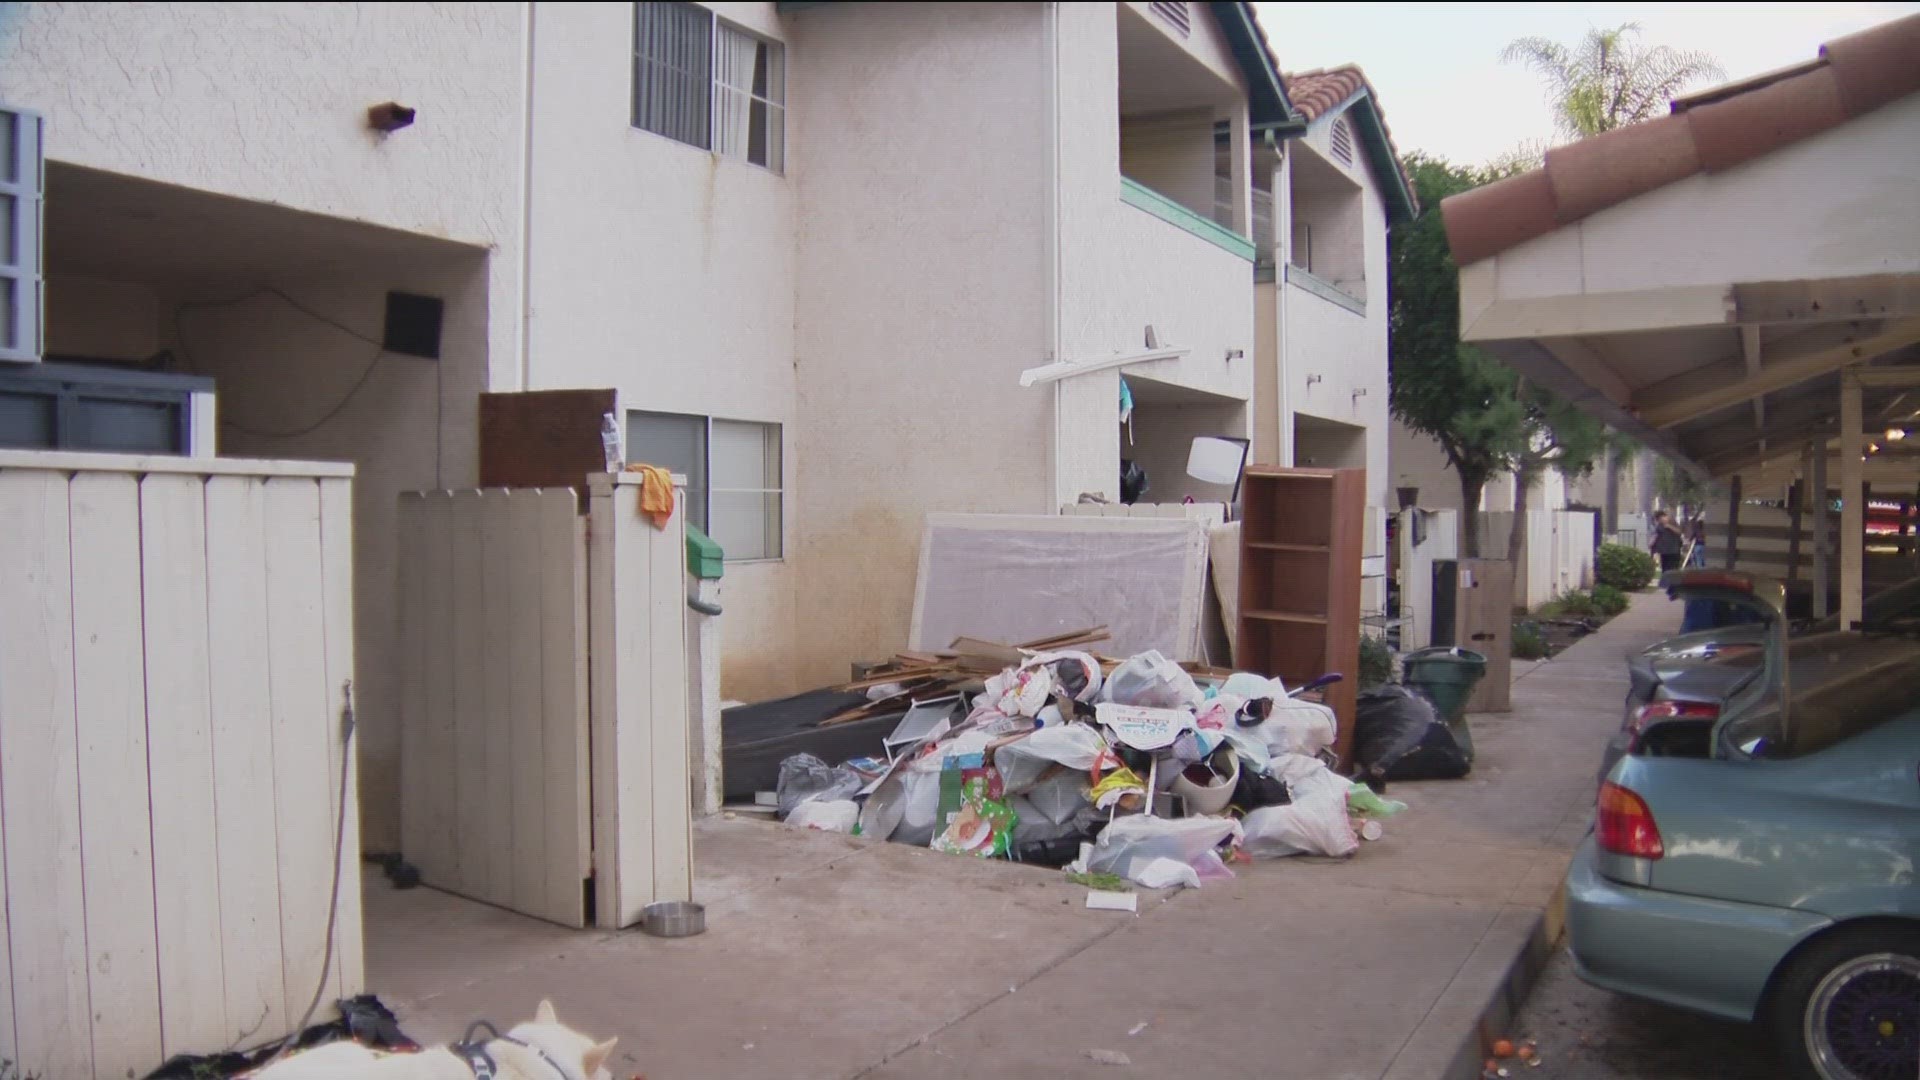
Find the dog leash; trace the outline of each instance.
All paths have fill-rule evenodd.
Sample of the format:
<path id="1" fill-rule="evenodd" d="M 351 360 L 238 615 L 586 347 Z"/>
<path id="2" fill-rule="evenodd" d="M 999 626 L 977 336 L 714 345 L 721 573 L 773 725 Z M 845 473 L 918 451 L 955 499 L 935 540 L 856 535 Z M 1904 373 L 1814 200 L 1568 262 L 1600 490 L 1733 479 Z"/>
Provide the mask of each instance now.
<path id="1" fill-rule="evenodd" d="M 541 1060 L 562 1080 L 571 1080 L 566 1071 L 539 1047 L 500 1033 L 490 1021 L 478 1020 L 471 1024 L 462 1039 L 447 1048 L 468 1066 L 476 1080 L 498 1080 L 498 1066 L 486 1048 L 488 1043 L 498 1040 L 529 1050 Z M 475 1034 L 484 1029 L 489 1037 L 484 1040 L 477 1039 Z"/>

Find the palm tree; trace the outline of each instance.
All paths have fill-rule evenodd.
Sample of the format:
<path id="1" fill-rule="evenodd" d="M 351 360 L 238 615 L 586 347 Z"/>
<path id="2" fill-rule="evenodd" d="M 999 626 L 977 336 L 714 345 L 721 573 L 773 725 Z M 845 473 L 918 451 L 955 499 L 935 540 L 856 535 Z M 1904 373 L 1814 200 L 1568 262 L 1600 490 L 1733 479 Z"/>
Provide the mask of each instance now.
<path id="1" fill-rule="evenodd" d="M 1641 29 L 1637 23 L 1626 23 L 1611 29 L 1590 28 L 1573 49 L 1543 37 L 1525 37 L 1512 42 L 1500 53 L 1502 62 L 1520 62 L 1539 72 L 1547 83 L 1557 126 L 1566 138 L 1581 139 L 1653 118 L 1664 110 L 1670 100 L 1690 85 L 1706 79 L 1724 79 L 1724 72 L 1714 58 L 1703 52 L 1677 50 L 1668 46 L 1645 47 L 1637 39 Z"/>
<path id="2" fill-rule="evenodd" d="M 1715 59 L 1704 52 L 1678 50 L 1668 46 L 1647 47 L 1637 40 L 1642 27 L 1631 22 L 1609 29 L 1590 28 L 1574 48 L 1539 36 L 1514 40 L 1501 51 L 1501 62 L 1520 62 L 1539 72 L 1546 82 L 1557 128 L 1565 139 L 1582 139 L 1656 117 L 1686 87 L 1707 79 L 1724 79 L 1726 74 Z M 1516 468 L 1514 512 L 1508 552 L 1516 565 L 1516 593 L 1520 587 L 1527 490 L 1540 469 Z M 1604 445 L 1602 466 L 1606 483 L 1603 517 L 1607 531 L 1617 528 L 1619 459 L 1624 448 L 1609 441 Z M 1536 144 L 1515 149 L 1501 164 L 1538 167 L 1543 152 Z"/>

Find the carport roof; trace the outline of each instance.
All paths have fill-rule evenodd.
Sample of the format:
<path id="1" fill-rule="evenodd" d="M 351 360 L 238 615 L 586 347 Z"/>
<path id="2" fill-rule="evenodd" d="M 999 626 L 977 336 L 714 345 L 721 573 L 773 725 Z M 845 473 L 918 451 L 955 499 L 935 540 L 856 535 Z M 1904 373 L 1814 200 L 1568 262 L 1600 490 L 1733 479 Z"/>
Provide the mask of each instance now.
<path id="1" fill-rule="evenodd" d="M 1456 261 L 1461 265 L 1479 261 L 1601 210 L 1697 173 L 1723 171 L 1829 129 L 1920 90 L 1920 18 L 1917 14 L 1826 43 L 1816 60 L 1676 100 L 1669 116 L 1630 126 L 1547 151 L 1544 167 L 1454 196 L 1443 203 L 1446 230 Z"/>
<path id="2" fill-rule="evenodd" d="M 1672 115 L 1552 150 L 1542 169 L 1448 199 L 1441 208 L 1460 273 L 1461 337 L 1501 358 L 1532 381 L 1661 451 L 1715 476 L 1738 473 L 1836 435 L 1841 370 L 1863 371 L 1863 427 L 1872 432 L 1920 418 L 1920 218 L 1914 214 L 1914 177 L 1920 170 L 1920 15 L 1830 42 L 1816 61 L 1680 99 Z"/>

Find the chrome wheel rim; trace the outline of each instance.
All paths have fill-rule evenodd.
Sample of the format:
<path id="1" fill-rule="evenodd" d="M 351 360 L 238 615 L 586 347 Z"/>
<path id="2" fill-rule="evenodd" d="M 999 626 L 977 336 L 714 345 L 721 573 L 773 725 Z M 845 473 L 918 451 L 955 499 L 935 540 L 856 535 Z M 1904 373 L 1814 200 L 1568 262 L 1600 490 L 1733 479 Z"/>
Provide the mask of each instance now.
<path id="1" fill-rule="evenodd" d="M 1882 951 L 1853 958 L 1831 970 L 1815 988 L 1804 1017 L 1804 1036 L 1813 1064 L 1825 1080 L 1910 1080 L 1920 1073 L 1920 958 Z"/>

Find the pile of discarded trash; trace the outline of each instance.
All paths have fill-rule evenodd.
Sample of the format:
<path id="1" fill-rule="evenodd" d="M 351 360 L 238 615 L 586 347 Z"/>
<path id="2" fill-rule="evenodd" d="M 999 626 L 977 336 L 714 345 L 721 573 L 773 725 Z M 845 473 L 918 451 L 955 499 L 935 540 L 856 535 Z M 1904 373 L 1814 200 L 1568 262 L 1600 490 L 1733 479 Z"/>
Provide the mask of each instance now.
<path id="1" fill-rule="evenodd" d="M 1343 857 L 1382 833 L 1380 820 L 1406 809 L 1330 768 L 1337 726 L 1332 709 L 1292 694 L 1279 680 L 1248 673 L 1199 680 L 1156 651 L 1134 655 L 1109 671 L 1089 652 L 1039 652 L 985 680 L 984 691 L 915 704 L 885 743 L 886 756 L 862 758 L 833 767 L 813 755 L 797 754 L 781 762 L 777 790 L 778 812 L 790 824 L 915 844 L 950 853 L 1003 858 L 1125 878 L 1145 888 L 1192 886 L 1230 876 L 1229 861 L 1303 854 Z"/>

